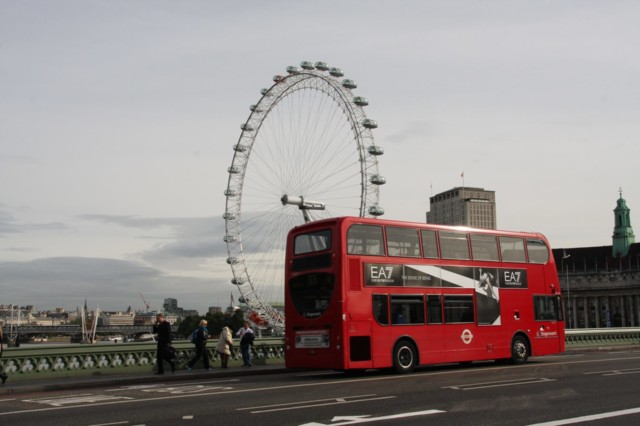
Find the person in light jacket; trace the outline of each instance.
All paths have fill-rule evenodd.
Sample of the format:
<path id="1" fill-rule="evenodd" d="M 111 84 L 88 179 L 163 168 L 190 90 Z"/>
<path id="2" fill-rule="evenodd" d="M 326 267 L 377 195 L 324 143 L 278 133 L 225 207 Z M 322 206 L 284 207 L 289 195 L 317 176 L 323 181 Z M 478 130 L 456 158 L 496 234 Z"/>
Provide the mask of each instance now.
<path id="1" fill-rule="evenodd" d="M 221 360 L 221 368 L 228 368 L 228 362 L 231 355 L 231 348 L 233 343 L 232 333 L 228 326 L 223 327 L 216 347 L 216 351 L 220 354 Z"/>

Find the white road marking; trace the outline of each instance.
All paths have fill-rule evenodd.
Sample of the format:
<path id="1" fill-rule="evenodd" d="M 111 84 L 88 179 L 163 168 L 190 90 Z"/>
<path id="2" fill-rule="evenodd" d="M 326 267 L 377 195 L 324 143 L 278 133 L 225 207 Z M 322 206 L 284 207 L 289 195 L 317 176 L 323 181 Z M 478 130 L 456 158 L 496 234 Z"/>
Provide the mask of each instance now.
<path id="1" fill-rule="evenodd" d="M 640 373 L 640 368 L 636 368 L 634 369 L 622 369 L 610 370 L 594 372 L 584 373 L 584 375 L 592 375 L 597 374 L 595 375 L 610 376 L 618 375 L 631 374 L 636 374 Z"/>
<path id="2" fill-rule="evenodd" d="M 450 386 L 443 387 L 443 389 L 468 390 L 472 390 L 488 388 L 510 386 L 539 383 L 555 381 L 555 379 L 539 378 L 519 378 L 521 379 L 516 379 L 492 382 L 487 382 L 470 384 L 466 384 Z"/>
<path id="3" fill-rule="evenodd" d="M 373 397 L 356 399 L 356 397 L 336 398 L 331 398 L 323 400 L 308 402 L 301 402 L 286 404 L 282 404 L 288 406 L 275 405 L 271 408 L 267 406 L 261 409 L 255 409 L 249 408 L 251 414 L 258 414 L 270 412 L 293 410 L 324 406 L 349 404 L 354 403 L 390 399 L 396 398 L 396 396 L 387 396 L 383 397 Z"/>
<path id="4" fill-rule="evenodd" d="M 110 402 L 116 400 L 131 400 L 131 397 L 120 396 L 98 395 L 88 394 L 90 395 L 83 395 L 63 397 L 57 397 L 45 399 L 22 400 L 24 401 L 50 405 L 56 407 L 60 407 L 64 405 L 95 403 L 99 403 Z"/>
<path id="5" fill-rule="evenodd" d="M 389 420 L 420 416 L 442 413 L 446 411 L 431 409 L 433 410 L 426 410 L 415 412 L 404 413 L 375 417 L 369 417 L 368 415 L 362 416 L 337 416 L 332 419 L 331 423 L 327 424 L 319 423 L 307 423 L 300 426 L 334 426 L 373 422 L 385 420 Z M 337 421 L 341 423 L 333 423 Z"/>
<path id="6" fill-rule="evenodd" d="M 597 414 L 553 421 L 541 423 L 530 425 L 531 426 L 558 426 L 590 421 L 622 416 L 640 413 L 640 408 L 632 408 L 634 409 L 629 409 Z"/>

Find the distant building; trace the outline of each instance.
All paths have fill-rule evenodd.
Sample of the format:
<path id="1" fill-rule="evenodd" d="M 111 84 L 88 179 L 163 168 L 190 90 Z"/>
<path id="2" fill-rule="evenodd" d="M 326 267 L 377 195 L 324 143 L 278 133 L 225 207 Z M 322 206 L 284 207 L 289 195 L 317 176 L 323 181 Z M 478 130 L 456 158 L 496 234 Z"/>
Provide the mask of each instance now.
<path id="1" fill-rule="evenodd" d="M 198 316 L 199 314 L 197 310 L 191 309 L 184 309 L 178 306 L 178 301 L 174 298 L 165 298 L 164 300 L 163 307 L 165 315 L 168 314 L 172 314 L 180 318 L 183 318 L 193 316 Z"/>
<path id="2" fill-rule="evenodd" d="M 457 187 L 452 189 L 430 197 L 430 209 L 426 216 L 427 223 L 435 224 L 464 226 L 487 229 L 497 229 L 497 222 L 495 196 L 495 191 L 489 191 L 482 188 L 462 187 Z"/>
<path id="3" fill-rule="evenodd" d="M 103 326 L 130 326 L 134 325 L 135 313 L 111 312 L 100 312 L 100 318 Z"/>
<path id="4" fill-rule="evenodd" d="M 208 308 L 208 312 L 209 314 L 222 313 L 223 311 L 222 307 L 214 306 L 212 306 Z"/>
<path id="5" fill-rule="evenodd" d="M 553 250 L 562 291 L 565 308 L 565 323 L 568 328 L 635 327 L 640 327 L 640 245 L 635 241 L 629 218 L 629 211 L 621 193 L 614 214 L 615 223 L 611 246 L 571 248 L 558 248 Z"/>
<path id="6" fill-rule="evenodd" d="M 165 298 L 164 301 L 163 305 L 163 309 L 167 312 L 174 312 L 178 310 L 179 308 L 177 299 L 173 298 Z"/>

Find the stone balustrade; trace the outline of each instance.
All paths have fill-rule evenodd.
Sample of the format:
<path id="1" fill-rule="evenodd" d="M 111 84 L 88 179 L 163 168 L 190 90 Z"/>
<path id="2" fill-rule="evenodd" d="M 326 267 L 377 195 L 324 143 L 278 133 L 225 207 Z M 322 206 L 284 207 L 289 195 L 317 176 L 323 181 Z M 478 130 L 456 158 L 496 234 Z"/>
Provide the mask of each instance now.
<path id="1" fill-rule="evenodd" d="M 640 328 L 596 328 L 592 329 L 578 329 L 565 331 L 565 340 L 568 347 L 578 347 L 586 345 L 619 345 L 640 344 Z"/>
<path id="2" fill-rule="evenodd" d="M 8 375 L 28 375 L 37 374 L 44 377 L 53 374 L 63 376 L 89 374 L 107 374 L 150 371 L 154 367 L 156 360 L 156 342 L 143 342 L 141 343 L 87 344 L 67 345 L 42 344 L 18 348 L 6 348 L 0 361 Z M 282 337 L 273 339 L 256 339 L 252 351 L 253 360 L 256 364 L 275 363 L 284 363 L 284 343 Z M 176 351 L 178 368 L 184 368 L 194 352 L 194 345 L 188 341 L 173 341 Z M 215 350 L 215 341 L 211 341 L 208 347 L 211 363 L 219 362 L 219 355 Z M 240 348 L 236 346 L 233 351 L 232 362 L 236 361 L 241 362 Z"/>

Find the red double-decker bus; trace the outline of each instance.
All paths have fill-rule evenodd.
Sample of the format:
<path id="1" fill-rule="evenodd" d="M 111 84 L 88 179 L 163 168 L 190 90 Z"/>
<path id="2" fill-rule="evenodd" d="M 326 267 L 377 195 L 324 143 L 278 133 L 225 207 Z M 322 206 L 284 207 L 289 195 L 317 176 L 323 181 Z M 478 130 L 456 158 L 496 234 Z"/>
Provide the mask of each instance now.
<path id="1" fill-rule="evenodd" d="M 410 373 L 417 365 L 485 360 L 510 360 L 516 364 L 525 363 L 529 357 L 563 352 L 565 345 L 564 328 L 558 276 L 549 244 L 543 234 L 487 230 L 353 217 L 342 217 L 308 223 L 292 229 L 288 235 L 285 268 L 285 351 L 286 366 L 292 368 L 323 368 L 340 370 L 392 368 L 399 373 Z"/>

